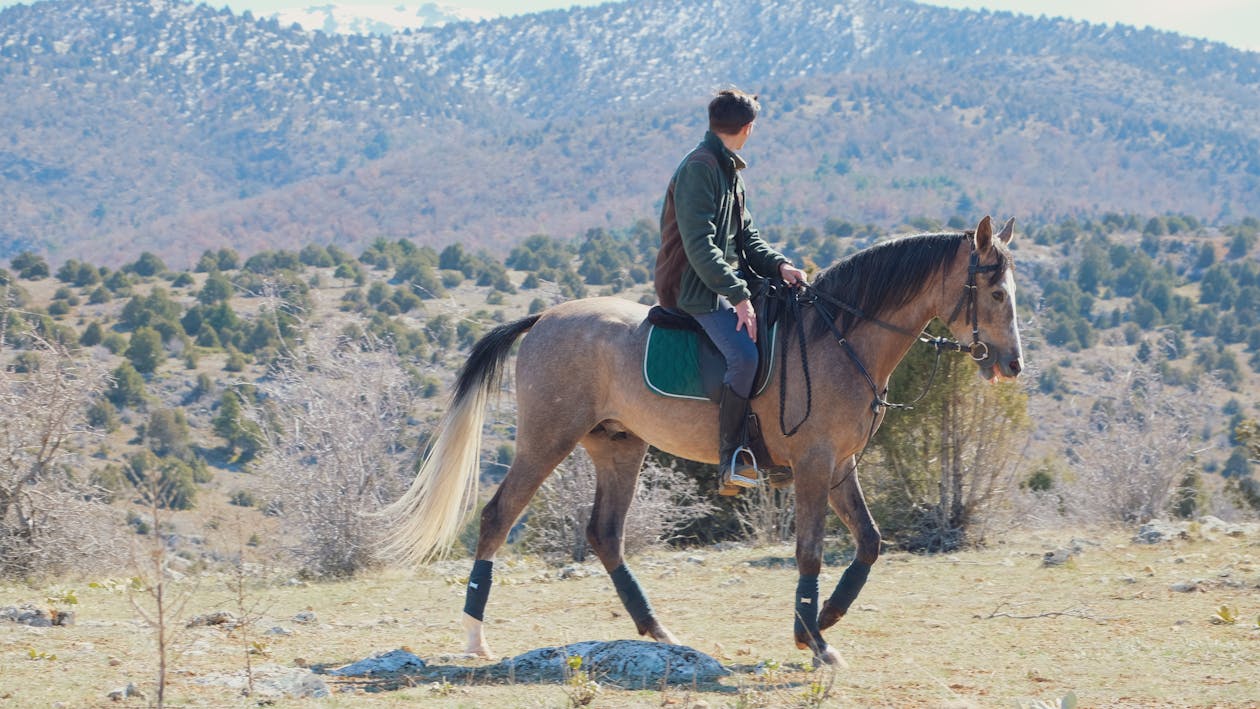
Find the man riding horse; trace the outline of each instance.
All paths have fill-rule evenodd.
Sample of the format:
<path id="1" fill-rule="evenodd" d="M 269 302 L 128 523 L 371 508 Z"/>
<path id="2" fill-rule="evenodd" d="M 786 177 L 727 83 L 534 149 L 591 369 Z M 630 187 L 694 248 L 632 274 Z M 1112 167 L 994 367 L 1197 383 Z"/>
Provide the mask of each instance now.
<path id="1" fill-rule="evenodd" d="M 768 244 L 759 233 L 745 204 L 744 185 L 739 173 L 747 164 L 737 153 L 749 138 L 760 107 L 756 97 L 737 90 L 723 90 L 708 103 L 709 129 L 701 143 L 684 157 L 668 185 L 661 216 L 662 245 L 656 263 L 655 286 L 659 303 L 669 309 L 683 311 L 695 318 L 727 362 L 719 408 L 720 494 L 731 495 L 757 484 L 758 470 L 746 447 L 746 424 L 758 361 L 756 342 L 757 324 L 745 268 L 763 276 L 776 274 L 791 286 L 805 282 L 806 274 Z"/>

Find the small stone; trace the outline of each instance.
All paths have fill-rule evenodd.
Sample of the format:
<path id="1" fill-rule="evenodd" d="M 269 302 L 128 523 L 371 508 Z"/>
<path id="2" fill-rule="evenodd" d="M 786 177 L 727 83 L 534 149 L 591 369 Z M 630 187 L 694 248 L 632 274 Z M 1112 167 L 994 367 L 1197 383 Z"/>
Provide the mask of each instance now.
<path id="1" fill-rule="evenodd" d="M 317 622 L 316 614 L 312 611 L 303 611 L 298 613 L 293 618 L 294 622 L 309 624 Z"/>
<path id="2" fill-rule="evenodd" d="M 1172 584 L 1169 588 L 1170 591 L 1181 593 L 1189 593 L 1199 590 L 1199 584 L 1194 581 L 1186 581 Z"/>
<path id="3" fill-rule="evenodd" d="M 197 616 L 191 619 L 186 623 L 186 627 L 211 626 L 223 626 L 234 627 L 239 624 L 236 618 L 231 612 L 221 610 Z"/>
<path id="4" fill-rule="evenodd" d="M 134 683 L 129 683 L 126 687 L 113 690 L 107 694 L 107 698 L 116 702 L 120 702 L 130 697 L 145 698 L 145 695 L 138 689 Z"/>
<path id="5" fill-rule="evenodd" d="M 1075 556 L 1075 551 L 1066 548 L 1044 553 L 1042 561 L 1042 565 L 1046 567 L 1050 567 L 1063 565 Z"/>

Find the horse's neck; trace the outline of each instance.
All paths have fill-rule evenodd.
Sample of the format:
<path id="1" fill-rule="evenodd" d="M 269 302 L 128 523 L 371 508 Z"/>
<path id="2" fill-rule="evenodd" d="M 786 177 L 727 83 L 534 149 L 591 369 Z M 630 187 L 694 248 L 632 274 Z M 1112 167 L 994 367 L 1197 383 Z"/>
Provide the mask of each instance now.
<path id="1" fill-rule="evenodd" d="M 945 311 L 948 286 L 955 267 L 947 265 L 945 273 L 936 275 L 924 283 L 919 294 L 897 310 L 886 313 L 880 320 L 894 327 L 885 327 L 871 321 L 860 322 L 854 328 L 850 341 L 873 379 L 882 388 L 886 386 L 889 379 L 929 323 Z"/>
<path id="2" fill-rule="evenodd" d="M 864 323 L 854 333 L 851 342 L 871 376 L 881 389 L 885 387 L 892 374 L 917 340 L 917 336 L 931 320 L 931 315 L 921 315 L 911 303 L 894 313 L 890 313 L 886 321 L 904 332 L 897 332 L 870 322 Z M 915 333 L 914 337 L 904 333 Z"/>

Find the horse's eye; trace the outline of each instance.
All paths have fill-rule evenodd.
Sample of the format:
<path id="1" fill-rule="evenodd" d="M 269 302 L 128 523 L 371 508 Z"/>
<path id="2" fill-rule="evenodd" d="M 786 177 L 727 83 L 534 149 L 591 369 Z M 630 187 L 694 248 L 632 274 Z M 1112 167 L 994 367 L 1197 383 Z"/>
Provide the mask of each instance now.
<path id="1" fill-rule="evenodd" d="M 1004 302 L 1005 298 L 1005 291 L 997 290 L 992 293 L 993 298 L 999 303 Z"/>

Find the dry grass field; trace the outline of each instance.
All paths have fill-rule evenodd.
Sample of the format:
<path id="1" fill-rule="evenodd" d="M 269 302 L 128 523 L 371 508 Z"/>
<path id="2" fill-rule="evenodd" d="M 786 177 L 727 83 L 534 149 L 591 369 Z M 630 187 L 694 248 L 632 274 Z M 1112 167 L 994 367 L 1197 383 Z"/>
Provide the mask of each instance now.
<path id="1" fill-rule="evenodd" d="M 940 556 L 888 553 L 878 563 L 853 612 L 827 635 L 850 663 L 844 671 L 812 670 L 809 656 L 791 643 L 791 595 L 796 579 L 791 546 L 652 552 L 630 560 L 659 615 L 683 642 L 717 659 L 733 673 L 718 683 L 691 686 L 601 687 L 588 705 L 599 707 L 1050 707 L 1074 696 L 1080 707 L 1258 707 L 1260 697 L 1260 535 L 1232 536 L 1192 527 L 1189 538 L 1151 545 L 1132 542 L 1132 530 L 1025 533 L 980 550 Z M 566 707 L 587 699 L 575 684 L 476 679 L 475 669 L 490 663 L 461 657 L 460 615 L 468 561 L 446 561 L 413 573 L 395 570 L 347 582 L 308 584 L 259 568 L 241 596 L 231 590 L 233 573 L 209 570 L 168 586 L 167 591 L 190 592 L 177 626 L 165 700 L 171 706 L 299 706 Z M 152 630 L 141 621 L 122 583 L 82 580 L 44 588 L 0 587 L 0 606 L 28 603 L 74 610 L 73 626 L 36 628 L 0 621 L 0 705 L 19 707 L 151 706 L 155 698 L 156 657 Z M 633 638 L 634 632 L 605 574 L 595 565 L 559 570 L 532 559 L 502 559 L 487 614 L 487 639 L 503 658 L 576 641 Z M 326 699 L 246 698 L 228 680 L 244 681 L 247 648 L 254 676 L 306 667 L 332 668 L 404 646 L 430 663 L 425 673 L 374 683 L 320 676 L 331 690 Z M 183 628 L 191 617 L 222 610 L 239 614 L 243 607 L 252 622 L 231 632 L 215 626 Z M 133 682 L 145 696 L 111 701 L 108 692 Z M 824 597 L 842 569 L 839 562 L 823 570 Z M 1046 553 L 1078 549 L 1059 565 L 1045 565 Z M 1222 605 L 1237 615 L 1234 623 L 1218 616 Z"/>

